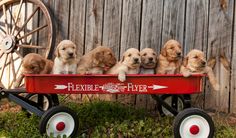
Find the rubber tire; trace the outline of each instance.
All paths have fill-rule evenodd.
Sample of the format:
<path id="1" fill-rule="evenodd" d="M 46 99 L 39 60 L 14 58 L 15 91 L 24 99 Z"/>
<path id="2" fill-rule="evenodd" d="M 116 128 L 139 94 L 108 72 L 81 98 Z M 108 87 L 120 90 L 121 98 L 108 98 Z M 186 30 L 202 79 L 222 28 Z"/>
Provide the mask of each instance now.
<path id="1" fill-rule="evenodd" d="M 177 138 L 181 138 L 179 130 L 180 128 L 180 126 L 183 120 L 188 117 L 192 115 L 198 115 L 204 118 L 208 122 L 210 129 L 209 135 L 208 138 L 213 138 L 215 130 L 214 122 L 213 121 L 211 117 L 206 113 L 202 110 L 198 108 L 190 108 L 186 109 L 182 111 L 175 117 L 173 125 L 174 137 Z"/>
<path id="2" fill-rule="evenodd" d="M 189 106 L 185 101 L 184 97 L 181 95 L 175 95 L 178 97 L 178 101 L 180 99 L 182 101 L 183 105 L 183 110 L 185 109 L 190 107 Z M 157 108 L 159 112 L 162 117 L 166 116 L 166 115 L 163 110 L 164 107 L 160 104 L 158 104 Z M 160 97 L 164 102 L 165 100 L 166 99 L 170 97 L 172 97 L 172 95 L 166 94 L 162 95 Z M 183 111 L 181 110 L 177 110 L 178 112 Z"/>
<path id="3" fill-rule="evenodd" d="M 39 94 L 42 95 L 47 98 L 48 102 L 49 105 L 47 109 L 42 109 L 45 111 L 46 111 L 52 107 L 53 106 L 53 102 L 51 96 L 47 94 Z M 28 95 L 27 94 L 25 98 L 28 99 L 29 99 L 33 96 L 37 94 L 29 94 Z M 42 107 L 43 107 L 43 105 L 39 105 Z"/>
<path id="4" fill-rule="evenodd" d="M 74 120 L 75 124 L 75 125 L 74 129 L 69 137 L 75 137 L 77 135 L 78 129 L 79 124 L 77 115 L 74 111 L 67 107 L 63 106 L 55 106 L 51 108 L 44 113 L 41 118 L 39 124 L 39 130 L 41 134 L 44 134 L 46 131 L 46 129 L 48 121 L 54 114 L 62 112 L 65 112 L 71 115 Z"/>

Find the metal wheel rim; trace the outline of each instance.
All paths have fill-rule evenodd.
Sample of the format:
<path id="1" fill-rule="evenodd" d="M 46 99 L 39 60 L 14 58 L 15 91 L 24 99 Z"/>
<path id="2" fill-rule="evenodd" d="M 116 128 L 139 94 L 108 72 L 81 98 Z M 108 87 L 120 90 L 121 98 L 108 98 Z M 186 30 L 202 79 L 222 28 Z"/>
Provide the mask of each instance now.
<path id="1" fill-rule="evenodd" d="M 178 105 L 177 110 L 180 111 L 184 109 L 184 103 L 183 103 L 181 99 L 180 101 L 178 97 Z M 164 107 L 162 105 L 162 110 L 165 115 L 170 116 L 175 116 L 173 114 Z M 170 97 L 172 96 L 168 97 L 165 99 L 165 102 L 169 105 L 171 105 L 172 98 Z"/>
<path id="2" fill-rule="evenodd" d="M 179 130 L 181 138 L 206 138 L 208 137 L 210 132 L 210 128 L 209 124 L 207 120 L 201 116 L 197 115 L 192 115 L 190 116 L 189 116 L 182 120 L 181 124 L 180 125 Z M 200 130 L 199 129 L 199 133 L 195 134 L 196 135 L 191 134 L 190 130 L 191 126 L 192 126 L 194 125 L 198 126 Z"/>
<path id="3" fill-rule="evenodd" d="M 61 112 L 54 114 L 48 121 L 46 127 L 46 132 L 48 136 L 52 136 L 54 137 L 66 135 L 68 137 L 72 134 L 75 128 L 75 121 L 73 117 L 69 114 L 65 112 Z M 65 123 L 65 127 L 63 131 L 58 131 L 56 127 L 58 123 L 59 123 L 61 122 Z"/>
<path id="4" fill-rule="evenodd" d="M 45 111 L 49 109 L 49 99 L 45 96 L 43 96 L 43 110 Z M 38 94 L 34 94 L 36 95 L 33 95 L 28 99 L 37 103 L 38 101 Z"/>

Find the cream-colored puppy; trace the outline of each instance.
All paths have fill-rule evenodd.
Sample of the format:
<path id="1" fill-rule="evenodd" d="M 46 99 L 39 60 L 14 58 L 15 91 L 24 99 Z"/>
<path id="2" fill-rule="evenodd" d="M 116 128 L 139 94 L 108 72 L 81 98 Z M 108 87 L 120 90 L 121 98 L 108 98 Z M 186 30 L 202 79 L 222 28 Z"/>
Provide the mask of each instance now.
<path id="1" fill-rule="evenodd" d="M 220 87 L 213 72 L 212 68 L 211 68 L 208 66 L 207 65 L 205 57 L 203 52 L 199 50 L 195 49 L 189 52 L 183 61 L 183 63 L 180 70 L 180 73 L 182 73 L 184 77 L 187 77 L 191 75 L 192 74 L 207 74 L 211 85 L 212 85 L 213 89 L 217 91 L 221 88 Z"/>
<path id="2" fill-rule="evenodd" d="M 77 65 L 77 61 L 76 56 L 77 58 L 76 50 L 76 46 L 72 41 L 68 40 L 62 40 L 58 45 L 55 52 L 56 58 L 54 59 L 53 74 L 76 74 Z"/>
<path id="3" fill-rule="evenodd" d="M 157 54 L 153 49 L 149 48 L 144 48 L 144 49 L 140 51 L 141 59 L 140 75 L 141 74 L 155 74 L 155 70 L 157 63 Z"/>
<path id="4" fill-rule="evenodd" d="M 106 74 L 118 74 L 118 79 L 122 82 L 124 82 L 126 79 L 126 74 L 138 74 L 140 69 L 141 59 L 140 53 L 139 50 L 134 48 L 129 48 L 131 49 L 126 50 L 123 54 L 121 61 L 120 61 L 114 66 L 109 70 L 108 71 Z"/>
<path id="5" fill-rule="evenodd" d="M 162 49 L 158 59 L 158 65 L 156 69 L 156 73 L 159 74 L 174 74 L 179 73 L 179 71 L 181 64 L 181 56 L 182 52 L 180 43 L 177 41 L 172 39 L 172 40 L 167 41 Z"/>

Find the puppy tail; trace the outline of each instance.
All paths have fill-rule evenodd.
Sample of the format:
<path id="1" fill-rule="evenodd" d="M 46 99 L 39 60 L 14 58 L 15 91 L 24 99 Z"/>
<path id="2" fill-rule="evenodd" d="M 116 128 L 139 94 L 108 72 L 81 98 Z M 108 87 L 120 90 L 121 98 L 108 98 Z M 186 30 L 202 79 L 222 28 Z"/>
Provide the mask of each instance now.
<path id="1" fill-rule="evenodd" d="M 215 91 L 219 91 L 220 90 L 220 86 L 216 79 L 216 78 L 213 72 L 212 68 L 208 67 L 207 68 L 207 73 L 209 80 L 209 81 L 211 85 Z"/>

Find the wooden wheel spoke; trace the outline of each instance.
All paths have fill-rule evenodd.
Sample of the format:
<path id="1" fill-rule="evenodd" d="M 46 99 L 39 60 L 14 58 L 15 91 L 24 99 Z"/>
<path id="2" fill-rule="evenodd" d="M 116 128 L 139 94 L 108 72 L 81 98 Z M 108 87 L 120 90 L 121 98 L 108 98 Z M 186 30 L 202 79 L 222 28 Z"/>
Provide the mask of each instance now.
<path id="1" fill-rule="evenodd" d="M 8 60 L 8 53 L 5 58 L 5 60 L 2 66 L 0 74 L 0 80 L 2 80 L 3 73 L 5 69 L 7 60 Z"/>
<path id="2" fill-rule="evenodd" d="M 28 33 L 23 36 L 22 36 L 16 39 L 19 40 L 20 40 L 36 32 L 37 32 L 42 29 L 48 26 L 47 23 L 46 25 L 39 27 Z"/>
<path id="3" fill-rule="evenodd" d="M 19 67 L 16 72 L 15 74 L 17 75 L 18 74 L 20 70 L 20 66 L 21 66 L 23 62 L 21 60 Z M 14 80 L 13 79 L 10 85 L 11 88 L 13 84 L 13 83 L 17 81 L 17 77 L 14 82 Z M 20 76 L 21 76 L 21 75 L 20 74 Z M 21 83 L 21 82 L 20 81 L 20 83 Z"/>
<path id="4" fill-rule="evenodd" d="M 14 63 L 13 54 L 11 52 L 11 55 L 10 62 L 13 76 L 13 80 L 17 79 L 16 78 L 16 75 Z"/>
<path id="5" fill-rule="evenodd" d="M 16 24 L 16 22 L 10 10 L 9 9 L 9 13 L 14 24 Z M 23 43 L 22 39 L 21 41 L 20 39 L 21 43 Z M 21 37 L 20 33 L 19 36 Z M 14 34 L 13 33 L 13 35 L 14 35 Z"/>
<path id="6" fill-rule="evenodd" d="M 2 8 L 3 6 L 3 11 L 5 24 L 5 30 L 6 34 L 9 34 L 8 30 L 9 32 L 7 20 L 6 7 L 4 3 L 3 5 Z"/>
<path id="7" fill-rule="evenodd" d="M 13 54 L 11 53 L 10 63 L 11 61 L 10 65 L 11 63 L 11 68 L 13 76 L 13 78 L 11 82 L 10 83 L 9 87 L 12 87 L 13 84 L 16 80 L 16 75 L 14 63 Z"/>
<path id="8" fill-rule="evenodd" d="M 21 0 L 20 3 L 19 7 L 18 8 L 16 19 L 15 23 L 14 21 L 14 26 L 13 26 L 11 34 L 14 34 L 15 29 L 18 21 L 21 9 L 23 4 L 23 0 Z"/>
<path id="9" fill-rule="evenodd" d="M 22 60 L 23 58 L 19 51 L 15 51 L 16 55 L 17 54 Z"/>
<path id="10" fill-rule="evenodd" d="M 0 51 L 0 57 L 1 59 L 4 53 L 2 52 L 4 51 Z"/>
<path id="11" fill-rule="evenodd" d="M 39 9 L 39 7 L 37 7 L 34 11 L 25 22 L 19 30 L 20 31 L 18 31 L 16 36 L 20 34 L 20 33 L 23 29 L 23 27 L 24 29 L 27 24 L 32 18 Z"/>
<path id="12" fill-rule="evenodd" d="M 19 44 L 16 46 L 23 48 L 29 48 L 42 49 L 46 49 L 46 47 L 33 45 L 27 45 L 23 44 Z"/>

